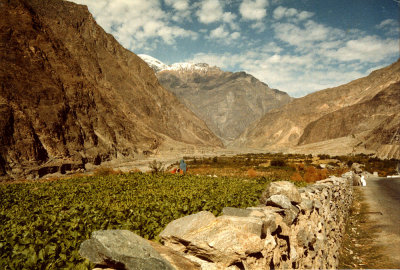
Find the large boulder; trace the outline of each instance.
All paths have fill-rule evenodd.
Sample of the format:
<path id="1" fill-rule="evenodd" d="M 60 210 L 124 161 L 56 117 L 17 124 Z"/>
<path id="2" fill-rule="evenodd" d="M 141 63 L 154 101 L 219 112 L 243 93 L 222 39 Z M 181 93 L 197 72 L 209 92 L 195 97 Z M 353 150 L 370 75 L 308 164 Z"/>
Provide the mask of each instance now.
<path id="1" fill-rule="evenodd" d="M 96 264 L 118 269 L 137 270 L 137 269 L 148 270 L 158 269 L 163 270 L 170 270 L 174 269 L 169 262 L 164 259 L 146 240 L 135 234 L 127 230 L 105 230 L 93 232 L 91 238 L 83 242 L 80 247 L 79 253 L 84 257 Z"/>
<path id="2" fill-rule="evenodd" d="M 187 234 L 196 231 L 201 228 L 207 225 L 217 218 L 210 212 L 206 211 L 202 211 L 195 214 L 190 215 L 171 221 L 166 227 L 159 235 L 162 239 L 164 238 L 168 238 L 169 236 L 182 237 Z"/>
<path id="3" fill-rule="evenodd" d="M 247 255 L 259 252 L 263 249 L 263 241 L 261 238 L 263 223 L 259 218 L 250 217 L 220 216 L 210 223 L 202 227 L 182 235 L 170 235 L 167 237 L 160 235 L 164 245 L 168 246 L 188 254 L 216 263 L 222 267 L 226 267 L 247 257 Z"/>
<path id="4" fill-rule="evenodd" d="M 293 183 L 286 181 L 279 181 L 275 182 L 271 182 L 263 193 L 260 200 L 262 204 L 265 204 L 268 198 L 273 195 L 283 195 L 287 197 L 292 203 L 297 204 L 301 202 L 301 197 L 299 192 L 297 188 Z"/>

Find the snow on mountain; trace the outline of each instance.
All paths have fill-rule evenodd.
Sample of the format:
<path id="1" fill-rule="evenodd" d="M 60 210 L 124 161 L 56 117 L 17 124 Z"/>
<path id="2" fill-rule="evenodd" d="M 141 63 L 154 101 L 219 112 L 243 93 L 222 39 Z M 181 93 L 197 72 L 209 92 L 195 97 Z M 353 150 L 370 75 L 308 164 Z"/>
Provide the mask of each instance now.
<path id="1" fill-rule="evenodd" d="M 165 64 L 159 60 L 151 56 L 143 54 L 139 54 L 138 56 L 143 60 L 156 72 L 158 72 L 167 68 L 168 68 L 168 65 Z"/>
<path id="2" fill-rule="evenodd" d="M 191 63 L 187 63 L 183 62 L 185 63 L 175 63 L 167 67 L 165 70 L 184 71 L 206 71 L 209 69 L 209 65 L 204 63 L 199 63 L 195 64 Z"/>
<path id="3" fill-rule="evenodd" d="M 143 60 L 157 73 L 165 70 L 176 71 L 206 71 L 210 68 L 208 64 L 202 63 L 188 63 L 184 62 L 180 63 L 175 63 L 171 65 L 167 65 L 162 62 L 159 60 L 151 56 L 143 54 L 139 54 L 138 56 Z"/>

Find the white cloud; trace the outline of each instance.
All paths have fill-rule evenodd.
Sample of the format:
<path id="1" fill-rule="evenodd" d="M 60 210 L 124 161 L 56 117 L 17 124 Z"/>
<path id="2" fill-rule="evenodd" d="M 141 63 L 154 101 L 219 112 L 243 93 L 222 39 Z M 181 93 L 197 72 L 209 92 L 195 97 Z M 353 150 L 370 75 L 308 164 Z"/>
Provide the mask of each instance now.
<path id="1" fill-rule="evenodd" d="M 210 32 L 210 34 L 209 38 L 226 44 L 229 44 L 240 37 L 240 33 L 239 32 L 235 32 L 231 33 L 222 25 L 220 25 L 220 26 L 214 29 Z"/>
<path id="2" fill-rule="evenodd" d="M 399 25 L 399 23 L 392 19 L 387 19 L 383 21 L 378 25 L 376 27 L 379 29 L 384 28 L 389 26 L 390 27 L 395 27 Z"/>
<path id="3" fill-rule="evenodd" d="M 261 32 L 265 31 L 266 27 L 265 23 L 261 21 L 258 21 L 250 25 L 251 28 L 256 30 L 257 32 Z"/>
<path id="4" fill-rule="evenodd" d="M 273 11 L 273 15 L 274 19 L 279 20 L 287 16 L 292 16 L 296 14 L 298 14 L 297 13 L 296 9 L 292 8 L 287 8 L 280 6 L 279 6 Z"/>
<path id="5" fill-rule="evenodd" d="M 244 1 L 240 4 L 239 11 L 244 20 L 261 20 L 267 15 L 267 11 L 266 9 L 268 5 L 268 1 L 266 0 L 242 0 Z"/>
<path id="6" fill-rule="evenodd" d="M 394 39 L 381 39 L 376 36 L 366 36 L 347 41 L 345 45 L 335 50 L 328 51 L 327 55 L 340 61 L 351 61 L 358 60 L 358 61 L 374 63 L 378 62 L 397 53 L 398 53 L 398 40 Z"/>
<path id="7" fill-rule="evenodd" d="M 176 22 L 187 21 L 192 21 L 191 14 L 190 4 L 189 0 L 164 0 L 165 4 L 173 8 L 173 12 L 171 18 L 171 19 Z"/>
<path id="8" fill-rule="evenodd" d="M 225 12 L 222 16 L 222 20 L 223 22 L 228 24 L 233 30 L 238 30 L 240 28 L 238 24 L 235 21 L 237 17 L 236 15 L 230 12 Z"/>
<path id="9" fill-rule="evenodd" d="M 189 1 L 187 0 L 164 0 L 167 5 L 171 6 L 176 10 L 182 11 L 185 10 L 189 9 Z"/>
<path id="10" fill-rule="evenodd" d="M 282 6 L 278 6 L 273 12 L 273 18 L 276 20 L 280 20 L 284 18 L 288 18 L 291 21 L 300 21 L 305 20 L 311 18 L 314 14 L 314 13 L 306 11 L 298 11 L 297 9 L 293 8 L 287 8 Z"/>
<path id="11" fill-rule="evenodd" d="M 199 8 L 196 13 L 196 14 L 200 23 L 209 24 L 218 22 L 222 22 L 230 26 L 232 30 L 237 30 L 241 27 L 236 23 L 237 15 L 231 12 L 224 12 L 224 7 L 219 0 L 205 0 L 198 4 Z"/>
<path id="12" fill-rule="evenodd" d="M 263 46 L 247 50 L 246 53 L 237 53 L 210 54 L 200 53 L 195 55 L 190 61 L 195 62 L 204 62 L 221 67 L 226 70 L 244 70 L 274 88 L 288 92 L 291 96 L 299 97 L 312 92 L 340 85 L 369 74 L 371 63 L 378 67 L 380 62 L 397 54 L 397 40 L 381 39 L 375 36 L 367 36 L 344 41 L 340 31 L 324 27 L 324 31 L 318 30 L 316 34 L 303 38 L 319 42 L 301 51 L 293 51 L 283 50 L 276 42 L 271 42 Z M 327 33 L 326 28 L 339 35 L 331 35 Z M 309 26 L 314 25 L 309 22 Z"/>
<path id="13" fill-rule="evenodd" d="M 344 34 L 344 32 L 338 29 L 331 28 L 321 24 L 319 24 L 311 20 L 304 23 L 303 28 L 300 24 L 286 23 L 277 23 L 273 25 L 274 32 L 276 37 L 281 40 L 293 46 L 297 46 L 299 48 L 308 48 L 315 45 L 316 42 L 324 42 L 333 40 L 342 37 Z"/>
<path id="14" fill-rule="evenodd" d="M 382 31 L 384 31 L 387 36 L 398 36 L 399 34 L 400 22 L 396 22 L 395 20 L 391 19 L 385 19 L 387 20 L 383 20 L 380 24 L 376 26 L 376 28 Z"/>
<path id="15" fill-rule="evenodd" d="M 223 15 L 223 9 L 221 4 L 219 0 L 204 0 L 200 5 L 200 9 L 195 13 L 198 17 L 199 21 L 205 24 L 208 24 L 220 21 Z"/>
<path id="16" fill-rule="evenodd" d="M 159 0 L 149 0 L 145 1 L 139 0 L 115 0 L 111 1 L 103 0 L 73 0 L 74 2 L 87 5 L 99 24 L 108 32 L 114 35 L 119 42 L 125 47 L 132 50 L 143 49 L 147 48 L 150 44 L 155 45 L 153 43 L 161 40 L 167 44 L 174 44 L 178 38 L 185 38 L 196 39 L 199 35 L 194 32 L 172 24 L 170 16 L 163 11 Z M 185 9 L 184 1 L 179 1 L 180 3 L 173 6 L 176 9 Z"/>

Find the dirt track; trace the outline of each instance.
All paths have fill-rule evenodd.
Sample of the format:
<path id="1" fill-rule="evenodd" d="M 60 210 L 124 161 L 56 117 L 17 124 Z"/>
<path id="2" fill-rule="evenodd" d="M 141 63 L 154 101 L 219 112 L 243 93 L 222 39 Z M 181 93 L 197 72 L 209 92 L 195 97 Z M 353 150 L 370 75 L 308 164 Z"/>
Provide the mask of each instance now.
<path id="1" fill-rule="evenodd" d="M 367 186 L 362 188 L 363 197 L 368 206 L 368 220 L 371 224 L 377 233 L 376 241 L 376 245 L 381 248 L 396 268 L 400 268 L 400 178 L 378 178 L 376 177 L 367 179 Z"/>

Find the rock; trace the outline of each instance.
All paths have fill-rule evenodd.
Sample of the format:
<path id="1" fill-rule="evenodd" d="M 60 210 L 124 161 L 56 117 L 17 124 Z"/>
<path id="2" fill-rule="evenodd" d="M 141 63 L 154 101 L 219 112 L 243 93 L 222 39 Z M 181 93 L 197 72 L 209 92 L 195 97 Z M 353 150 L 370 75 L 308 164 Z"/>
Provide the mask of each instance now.
<path id="1" fill-rule="evenodd" d="M 159 235 L 162 240 L 169 236 L 181 237 L 181 238 L 190 233 L 196 231 L 212 222 L 216 219 L 214 215 L 210 212 L 206 211 L 202 211 L 197 213 L 177 219 L 169 223 L 166 227 Z"/>
<path id="2" fill-rule="evenodd" d="M 221 263 L 225 266 L 227 266 L 246 257 L 246 255 L 261 252 L 263 248 L 263 242 L 260 237 L 250 233 L 247 233 L 241 230 L 231 226 L 228 226 L 223 229 L 214 230 L 213 228 L 208 228 L 191 239 L 187 249 L 189 254 L 192 254 L 210 261 Z"/>
<path id="3" fill-rule="evenodd" d="M 307 199 L 302 199 L 301 203 L 299 205 L 300 209 L 306 211 L 312 211 L 314 204 L 315 203 L 311 200 Z"/>
<path id="4" fill-rule="evenodd" d="M 287 225 L 291 225 L 297 217 L 299 213 L 299 209 L 293 206 L 289 209 L 285 209 L 284 214 L 283 220 Z"/>
<path id="5" fill-rule="evenodd" d="M 167 261 L 144 239 L 130 231 L 126 230 L 104 230 L 93 232 L 91 238 L 83 242 L 80 247 L 79 252 L 81 256 L 90 260 L 91 262 L 113 268 L 122 269 L 141 269 L 145 270 L 162 269 L 174 269 L 171 264 Z"/>
<path id="6" fill-rule="evenodd" d="M 351 167 L 352 171 L 353 171 L 357 174 L 361 174 L 363 170 L 362 171 L 362 167 L 364 167 L 364 165 L 362 164 L 357 163 L 353 163 Z"/>
<path id="7" fill-rule="evenodd" d="M 352 181 L 353 186 L 360 186 L 362 185 L 361 181 L 361 177 L 357 174 L 356 173 L 353 177 L 353 183 Z"/>
<path id="8" fill-rule="evenodd" d="M 275 232 L 277 228 L 278 228 L 276 218 L 277 220 L 276 214 L 269 212 L 268 214 L 268 211 L 262 219 L 263 223 L 263 234 L 266 235 L 268 234 L 268 230 L 271 233 Z"/>
<path id="9" fill-rule="evenodd" d="M 264 246 L 264 256 L 265 256 L 275 248 L 277 244 L 274 237 L 273 236 L 269 234 L 265 239 Z"/>
<path id="10" fill-rule="evenodd" d="M 289 199 L 284 195 L 271 195 L 266 201 L 266 205 L 269 206 L 276 206 L 285 209 L 289 209 L 293 206 L 292 205 Z"/>
<path id="11" fill-rule="evenodd" d="M 234 216 L 242 217 L 246 217 L 250 216 L 253 211 L 250 209 L 245 209 L 230 207 L 224 207 L 222 211 L 223 215 Z"/>
<path id="12" fill-rule="evenodd" d="M 200 264 L 196 262 L 191 260 L 185 256 L 186 254 L 176 251 L 171 248 L 152 241 L 148 241 L 151 246 L 164 258 L 174 267 L 178 270 L 184 270 L 191 269 L 195 270 L 198 269 L 202 269 L 201 265 Z"/>
<path id="13" fill-rule="evenodd" d="M 263 224 L 259 218 L 247 217 L 221 216 L 207 225 L 189 233 L 180 236 L 172 235 L 164 239 L 164 244 L 173 248 L 177 247 L 176 241 L 182 244 L 180 248 L 184 248 L 182 251 L 188 254 L 213 262 L 217 262 L 226 267 L 235 262 L 246 257 L 247 254 L 261 252 L 264 243 L 260 237 Z"/>
<path id="14" fill-rule="evenodd" d="M 299 192 L 297 188 L 293 183 L 286 181 L 277 181 L 279 182 L 274 182 L 270 183 L 262 195 L 260 201 L 264 204 L 270 196 L 275 195 L 285 195 L 292 202 L 296 204 L 300 203 L 301 201 L 301 197 Z"/>
<path id="15" fill-rule="evenodd" d="M 297 242 L 300 246 L 305 247 L 306 247 L 310 244 L 308 243 L 313 243 L 316 241 L 316 237 L 310 231 L 310 227 L 302 227 L 304 228 L 300 228 L 296 236 L 297 236 Z"/>

